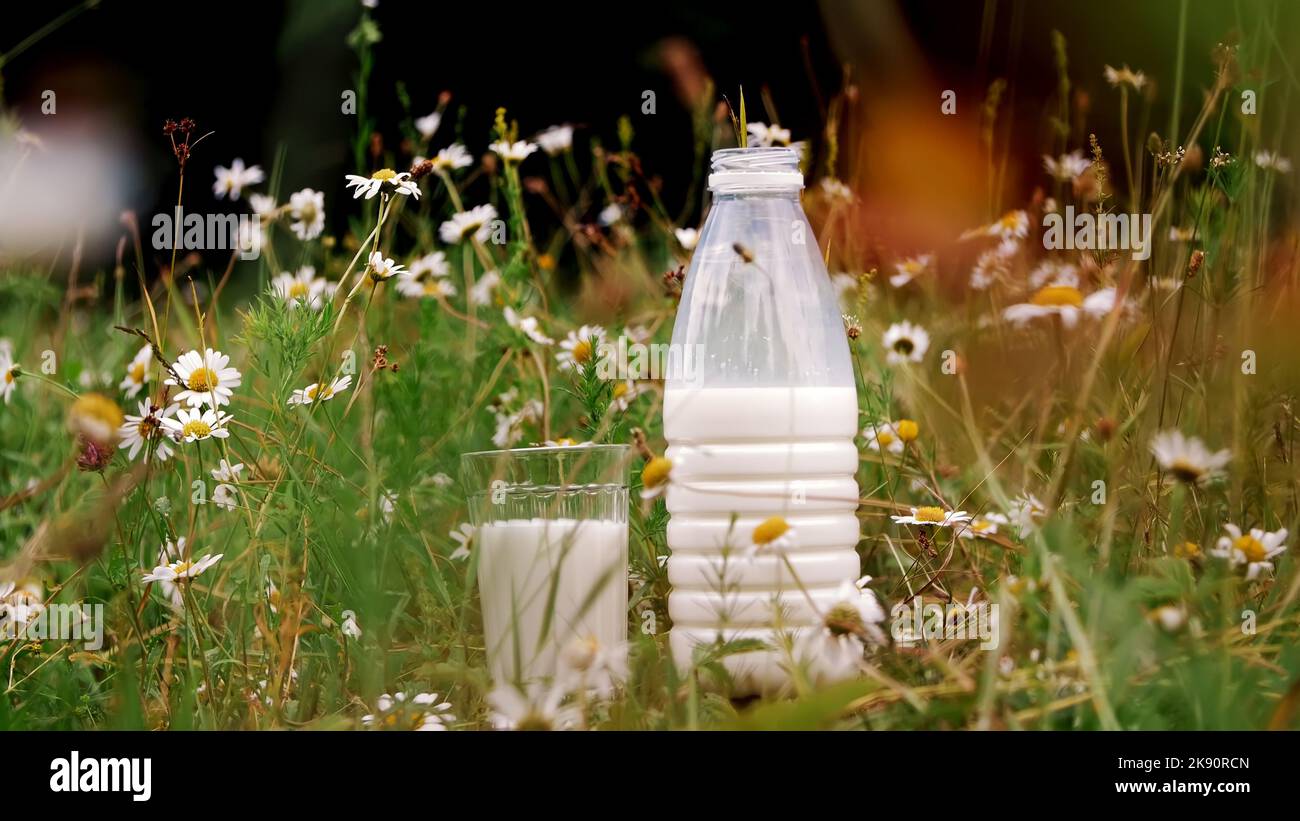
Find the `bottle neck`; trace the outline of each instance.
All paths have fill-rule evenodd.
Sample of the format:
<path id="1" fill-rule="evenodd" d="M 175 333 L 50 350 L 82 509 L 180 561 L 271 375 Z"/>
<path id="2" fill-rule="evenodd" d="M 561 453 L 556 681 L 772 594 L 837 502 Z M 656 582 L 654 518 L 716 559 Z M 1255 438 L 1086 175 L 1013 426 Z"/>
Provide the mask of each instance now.
<path id="1" fill-rule="evenodd" d="M 714 152 L 708 184 L 713 194 L 719 198 L 745 196 L 763 196 L 796 197 L 803 186 L 803 176 L 799 169 L 799 155 L 794 149 L 781 147 L 724 149 Z"/>

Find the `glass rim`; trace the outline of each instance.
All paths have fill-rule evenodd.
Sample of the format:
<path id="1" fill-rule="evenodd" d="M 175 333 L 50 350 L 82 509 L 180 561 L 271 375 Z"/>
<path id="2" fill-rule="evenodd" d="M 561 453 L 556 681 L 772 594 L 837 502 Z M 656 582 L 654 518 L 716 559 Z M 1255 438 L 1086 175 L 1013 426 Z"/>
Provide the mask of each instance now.
<path id="1" fill-rule="evenodd" d="M 493 457 L 498 458 L 509 455 L 535 455 L 590 452 L 597 451 L 610 452 L 631 450 L 631 445 L 615 443 L 582 443 L 571 445 L 544 445 L 519 448 L 498 449 L 466 452 L 461 454 L 461 459 Z"/>

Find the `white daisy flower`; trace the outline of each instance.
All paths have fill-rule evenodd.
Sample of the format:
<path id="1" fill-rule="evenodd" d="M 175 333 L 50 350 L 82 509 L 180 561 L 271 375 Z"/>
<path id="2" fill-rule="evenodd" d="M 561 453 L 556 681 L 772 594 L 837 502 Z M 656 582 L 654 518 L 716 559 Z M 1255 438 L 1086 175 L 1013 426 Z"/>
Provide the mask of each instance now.
<path id="1" fill-rule="evenodd" d="M 796 663 L 804 667 L 814 685 L 822 686 L 855 678 L 860 674 L 864 655 L 868 644 L 883 645 L 888 642 L 880 626 L 886 619 L 886 613 L 873 592 L 866 587 L 871 577 L 864 577 L 855 585 L 846 581 L 837 589 L 836 599 L 823 615 L 821 624 L 817 629 L 801 634 L 796 640 L 793 653 Z"/>
<path id="2" fill-rule="evenodd" d="M 1140 91 L 1146 85 L 1146 78 L 1143 72 L 1130 70 L 1126 64 L 1120 70 L 1105 64 L 1104 71 L 1104 76 L 1108 83 L 1115 87 L 1122 85 L 1127 85 L 1136 90 Z"/>
<path id="3" fill-rule="evenodd" d="M 947 511 L 937 506 L 911 507 L 912 513 L 908 515 L 892 515 L 891 517 L 895 523 L 920 526 L 949 527 L 964 525 L 971 520 L 971 516 L 964 511 Z"/>
<path id="4" fill-rule="evenodd" d="M 497 427 L 492 439 L 497 447 L 504 449 L 510 447 L 519 441 L 523 435 L 522 428 L 525 423 L 539 419 L 545 409 L 539 400 L 532 399 L 525 402 L 519 410 L 513 413 L 496 412 Z M 518 390 L 513 388 L 499 396 L 499 406 L 513 401 Z"/>
<path id="5" fill-rule="evenodd" d="M 535 139 L 548 156 L 556 156 L 571 149 L 573 140 L 574 130 L 573 126 L 565 124 L 550 127 L 537 135 Z"/>
<path id="6" fill-rule="evenodd" d="M 128 398 L 134 398 L 151 378 L 148 370 L 152 357 L 152 348 L 151 344 L 145 344 L 135 355 L 127 369 L 126 375 L 118 387 L 125 392 Z"/>
<path id="7" fill-rule="evenodd" d="M 503 311 L 506 322 L 509 327 L 524 334 L 528 338 L 537 344 L 546 345 L 553 345 L 555 341 L 547 336 L 541 331 L 539 321 L 536 317 L 530 316 L 526 317 L 519 315 L 511 306 L 506 306 Z"/>
<path id="8" fill-rule="evenodd" d="M 166 417 L 161 419 L 163 426 L 175 440 L 186 443 L 201 441 L 212 437 L 226 438 L 230 435 L 226 427 L 231 418 L 228 414 L 208 408 L 179 408 L 176 413 L 176 418 Z"/>
<path id="9" fill-rule="evenodd" d="M 561 705 L 569 695 L 565 687 L 558 684 L 548 685 L 541 682 L 530 682 L 522 692 L 512 684 L 497 685 L 486 697 L 493 710 L 489 720 L 496 729 L 507 730 L 560 730 L 575 727 L 580 723 L 580 714 L 572 707 Z"/>
<path id="10" fill-rule="evenodd" d="M 344 636 L 355 639 L 360 639 L 362 635 L 362 631 L 358 624 L 356 614 L 352 609 L 342 611 L 340 629 Z"/>
<path id="11" fill-rule="evenodd" d="M 921 326 L 905 321 L 890 326 L 882 337 L 882 346 L 886 349 L 886 362 L 895 365 L 922 361 L 930 343 L 930 336 Z"/>
<path id="12" fill-rule="evenodd" d="M 626 642 L 605 643 L 593 634 L 572 637 L 559 651 L 557 679 L 565 682 L 566 686 L 576 692 L 589 692 L 599 699 L 610 698 L 618 684 L 626 680 L 628 675 Z"/>
<path id="13" fill-rule="evenodd" d="M 997 238 L 1001 240 L 1022 239 L 1027 236 L 1029 228 L 1029 220 L 1027 212 L 1023 210 L 1013 210 L 1006 213 L 995 222 L 966 232 L 962 234 L 962 239 L 967 239 L 984 236 Z"/>
<path id="14" fill-rule="evenodd" d="M 437 488 L 444 489 L 452 485 L 454 481 L 449 475 L 443 472 L 438 472 L 427 479 Z"/>
<path id="15" fill-rule="evenodd" d="M 611 399 L 611 405 L 621 412 L 626 412 L 633 402 L 641 393 L 641 388 L 635 380 L 627 379 L 616 382 L 613 387 Z"/>
<path id="16" fill-rule="evenodd" d="M 692 227 L 674 228 L 674 234 L 679 244 L 684 250 L 689 251 L 693 250 L 698 243 L 699 233 L 697 229 Z"/>
<path id="17" fill-rule="evenodd" d="M 408 267 L 410 272 L 417 276 L 429 275 L 435 277 L 444 277 L 449 274 L 450 268 L 445 253 L 441 251 L 434 251 L 412 261 Z"/>
<path id="18" fill-rule="evenodd" d="M 177 361 L 173 369 L 181 381 L 180 387 L 185 388 L 173 397 L 179 402 L 184 402 L 193 408 L 205 404 L 215 407 L 229 404 L 234 388 L 242 385 L 242 376 L 238 370 L 229 366 L 230 358 L 219 351 L 208 348 L 201 354 L 195 349 L 183 354 Z M 177 385 L 176 379 L 169 377 L 164 384 Z"/>
<path id="19" fill-rule="evenodd" d="M 470 554 L 470 545 L 477 532 L 477 528 L 468 523 L 461 523 L 456 528 L 449 532 L 449 537 L 459 546 L 450 554 L 451 559 L 456 560 L 468 558 Z"/>
<path id="20" fill-rule="evenodd" d="M 994 512 L 977 515 L 970 521 L 969 526 L 958 529 L 958 535 L 963 538 L 988 538 L 998 533 L 998 527 L 1008 525 L 1010 521 L 1007 516 Z"/>
<path id="21" fill-rule="evenodd" d="M 1113 309 L 1117 296 L 1116 288 L 1099 289 L 1085 297 L 1079 289 L 1071 285 L 1055 284 L 1039 289 L 1024 303 L 1014 304 L 1003 310 L 1002 315 L 1005 320 L 1017 326 L 1022 326 L 1036 319 L 1057 316 L 1065 328 L 1074 328 L 1081 316 L 1098 317 L 1105 316 Z"/>
<path id="22" fill-rule="evenodd" d="M 449 266 L 444 251 L 435 251 L 418 258 L 410 263 L 408 270 L 402 272 L 397 286 L 398 291 L 404 295 L 413 298 L 444 296 L 453 296 L 456 292 L 452 284 L 441 280 L 449 274 Z"/>
<path id="23" fill-rule="evenodd" d="M 371 728 L 422 731 L 444 731 L 448 724 L 457 720 L 450 712 L 452 705 L 444 700 L 436 693 L 420 693 L 410 696 L 402 691 L 392 695 L 385 693 L 376 702 L 378 714 L 369 714 L 362 717 L 363 725 Z"/>
<path id="24" fill-rule="evenodd" d="M 12 357 L 12 350 L 6 345 L 0 347 L 0 397 L 8 404 L 15 389 L 18 375 L 20 370 Z"/>
<path id="25" fill-rule="evenodd" d="M 443 299 L 454 297 L 458 292 L 456 286 L 446 278 L 438 278 L 431 275 L 427 275 L 421 278 L 408 271 L 403 271 L 396 286 L 399 293 L 408 298 L 416 299 L 423 298 Z"/>
<path id="26" fill-rule="evenodd" d="M 1288 547 L 1284 544 L 1289 533 L 1285 528 L 1275 532 L 1269 532 L 1256 528 L 1244 533 L 1236 525 L 1229 523 L 1224 526 L 1229 535 L 1220 537 L 1215 548 L 1209 552 L 1213 556 L 1229 560 L 1233 567 L 1246 565 L 1246 579 L 1253 580 L 1266 571 L 1270 573 L 1274 570 L 1273 558 L 1285 552 Z"/>
<path id="27" fill-rule="evenodd" d="M 401 265 L 395 263 L 393 259 L 384 257 L 382 252 L 376 251 L 371 253 L 368 259 L 368 274 L 373 281 L 380 282 L 405 272 L 405 268 Z"/>
<path id="28" fill-rule="evenodd" d="M 472 238 L 476 242 L 483 243 L 488 240 L 491 232 L 490 225 L 499 214 L 491 204 L 473 207 L 469 211 L 457 213 L 440 225 L 439 232 L 441 240 L 446 244 L 453 245 Z"/>
<path id="29" fill-rule="evenodd" d="M 340 392 L 349 388 L 352 381 L 351 375 L 345 375 L 333 379 L 329 384 L 325 385 L 314 383 L 302 389 L 295 389 L 286 404 L 293 405 L 309 405 L 317 401 L 321 402 L 328 401 Z"/>
<path id="30" fill-rule="evenodd" d="M 264 181 L 265 176 L 260 166 L 254 165 L 246 168 L 242 159 L 236 157 L 229 168 L 218 165 L 215 169 L 215 180 L 213 188 L 215 196 L 219 199 L 223 199 L 228 195 L 231 200 L 238 200 L 244 187 L 258 184 Z"/>
<path id="31" fill-rule="evenodd" d="M 596 354 L 598 346 L 605 333 L 603 327 L 591 325 L 584 325 L 576 331 L 570 331 L 565 340 L 560 342 L 561 351 L 557 353 L 557 360 L 562 370 L 581 370 Z"/>
<path id="32" fill-rule="evenodd" d="M 142 578 L 142 582 L 168 582 L 173 583 L 194 578 L 206 571 L 220 561 L 224 554 L 207 555 L 200 559 L 192 561 L 183 559 L 177 559 L 169 563 L 157 565 L 151 573 L 145 574 Z M 182 538 L 177 546 L 183 550 L 184 541 Z"/>
<path id="33" fill-rule="evenodd" d="M 454 143 L 440 150 L 430 162 L 436 171 L 447 172 L 467 167 L 473 163 L 473 159 L 465 146 L 459 143 Z"/>
<path id="34" fill-rule="evenodd" d="M 846 204 L 850 204 L 854 202 L 856 198 L 852 190 L 844 182 L 832 177 L 827 177 L 822 179 L 820 185 L 823 195 L 833 203 L 837 202 Z"/>
<path id="35" fill-rule="evenodd" d="M 308 187 L 291 195 L 289 203 L 289 214 L 292 221 L 290 227 L 299 239 L 305 241 L 313 239 L 321 234 L 324 228 L 325 212 L 324 194 Z"/>
<path id="36" fill-rule="evenodd" d="M 1079 283 L 1078 266 L 1052 258 L 1048 258 L 1041 261 L 1029 274 L 1029 284 L 1031 288 L 1039 289 L 1047 285 L 1065 286 L 1078 289 Z"/>
<path id="37" fill-rule="evenodd" d="M 643 499 L 652 499 L 664 494 L 670 482 L 673 462 L 665 457 L 655 457 L 648 461 L 642 471 L 642 488 L 641 495 Z"/>
<path id="38" fill-rule="evenodd" d="M 895 264 L 896 273 L 890 277 L 889 282 L 894 288 L 901 288 L 926 272 L 931 266 L 933 262 L 933 255 L 926 254 L 908 258 Z"/>
<path id="39" fill-rule="evenodd" d="M 29 581 L 17 586 L 12 582 L 0 583 L 0 636 L 8 638 L 24 636 L 29 625 L 38 621 L 46 609 L 46 595 L 43 587 L 38 581 Z"/>
<path id="40" fill-rule="evenodd" d="M 219 482 L 237 483 L 244 468 L 243 463 L 230 464 L 225 458 L 221 458 L 218 467 L 211 470 L 210 473 L 213 479 Z"/>
<path id="41" fill-rule="evenodd" d="M 119 448 L 128 450 L 127 459 L 132 460 L 151 443 L 156 443 L 154 457 L 159 461 L 166 461 L 172 454 L 172 441 L 163 422 L 178 410 L 179 404 L 173 403 L 164 409 L 160 409 L 147 400 L 138 402 L 139 414 L 125 414 L 123 425 L 118 429 Z"/>
<path id="42" fill-rule="evenodd" d="M 249 195 L 249 205 L 254 214 L 263 219 L 269 219 L 273 217 L 277 207 L 274 198 L 269 195 L 258 193 L 254 193 Z"/>
<path id="43" fill-rule="evenodd" d="M 536 151 L 538 147 L 536 144 L 525 141 L 518 141 L 512 142 L 501 140 L 490 144 L 489 149 L 500 156 L 508 164 L 517 164 Z"/>
<path id="44" fill-rule="evenodd" d="M 867 447 L 873 450 L 884 453 L 901 454 L 905 448 L 905 442 L 898 434 L 897 426 L 891 422 L 876 422 L 863 429 L 862 434 L 867 441 Z"/>
<path id="45" fill-rule="evenodd" d="M 317 277 L 314 266 L 304 265 L 295 273 L 283 272 L 272 279 L 271 287 L 276 296 L 292 308 L 306 307 L 313 311 L 320 311 L 328 299 L 332 298 L 336 286 L 322 277 Z"/>
<path id="46" fill-rule="evenodd" d="M 1161 468 L 1176 479 L 1191 484 L 1199 484 L 1219 474 L 1232 458 L 1228 449 L 1211 452 L 1199 438 L 1185 437 L 1178 429 L 1158 432 L 1151 444 L 1151 450 Z"/>
<path id="47" fill-rule="evenodd" d="M 1010 524 L 1014 524 L 1022 537 L 1026 536 L 1035 530 L 1038 522 L 1045 518 L 1048 512 L 1044 503 L 1031 493 L 1026 493 L 1013 500 L 1007 514 L 1008 519 Z"/>
<path id="48" fill-rule="evenodd" d="M 1289 174 L 1293 168 L 1290 160 L 1274 152 L 1266 150 L 1260 150 L 1255 153 L 1253 158 L 1256 165 L 1263 170 L 1275 172 L 1279 174 Z"/>
<path id="49" fill-rule="evenodd" d="M 1081 150 L 1076 150 L 1068 154 L 1061 155 L 1057 158 L 1045 155 L 1043 157 L 1043 163 L 1045 172 L 1055 179 L 1065 182 L 1070 182 L 1089 170 L 1092 164 L 1090 160 L 1085 158 Z"/>
<path id="50" fill-rule="evenodd" d="M 791 132 L 781 127 L 777 124 L 768 125 L 761 122 L 749 122 L 747 126 L 748 146 L 756 147 L 789 146 L 791 139 Z"/>
<path id="51" fill-rule="evenodd" d="M 1149 619 L 1167 633 L 1177 633 L 1184 627 L 1187 621 L 1187 610 L 1180 605 L 1166 604 L 1153 609 L 1148 615 Z"/>
<path id="52" fill-rule="evenodd" d="M 385 168 L 375 172 L 369 177 L 357 175 L 344 175 L 348 182 L 345 187 L 355 187 L 354 199 L 364 196 L 368 200 L 380 193 L 387 193 L 386 184 L 393 194 L 409 195 L 419 200 L 420 191 L 417 183 L 411 180 L 411 175 L 407 172 L 399 172 Z"/>
<path id="53" fill-rule="evenodd" d="M 970 278 L 970 288 L 977 290 L 986 290 L 998 280 L 1009 273 L 1013 260 L 1020 247 L 1015 239 L 1001 241 L 994 247 L 983 251 L 978 257 Z"/>
<path id="54" fill-rule="evenodd" d="M 501 276 L 497 270 L 490 270 L 483 273 L 475 282 L 469 293 L 469 301 L 472 306 L 488 306 L 492 301 L 493 291 L 501 284 Z"/>
<path id="55" fill-rule="evenodd" d="M 769 554 L 782 555 L 799 544 L 796 530 L 781 516 L 772 516 L 763 521 L 755 527 L 743 552 L 747 558 L 753 558 L 761 554 Z"/>
<path id="56" fill-rule="evenodd" d="M 429 141 L 436 133 L 441 123 L 442 116 L 440 112 L 435 111 L 427 115 L 417 118 L 414 122 L 415 128 L 425 142 Z"/>
<path id="57" fill-rule="evenodd" d="M 237 504 L 237 494 L 235 486 L 227 483 L 220 483 L 215 486 L 213 493 L 212 500 L 219 508 L 229 511 L 236 509 Z"/>

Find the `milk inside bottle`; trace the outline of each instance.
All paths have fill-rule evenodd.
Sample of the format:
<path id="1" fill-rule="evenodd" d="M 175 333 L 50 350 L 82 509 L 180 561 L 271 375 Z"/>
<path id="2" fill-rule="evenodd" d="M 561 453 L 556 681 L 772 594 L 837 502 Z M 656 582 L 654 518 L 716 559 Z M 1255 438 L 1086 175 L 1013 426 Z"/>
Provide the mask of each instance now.
<path id="1" fill-rule="evenodd" d="M 857 395 L 838 301 L 799 201 L 803 180 L 795 151 L 784 147 L 715 151 L 709 183 L 714 199 L 686 278 L 672 337 L 674 348 L 692 351 L 695 368 L 670 370 L 662 412 L 673 478 L 667 489 L 671 639 L 676 664 L 686 667 L 696 646 L 722 640 L 759 639 L 767 648 L 725 658 L 737 694 L 781 692 L 789 683 L 790 648 L 802 631 L 817 629 L 840 584 L 859 576 L 855 431 L 858 425 Z M 792 535 L 777 550 L 755 545 L 754 528 L 773 517 L 781 517 Z"/>

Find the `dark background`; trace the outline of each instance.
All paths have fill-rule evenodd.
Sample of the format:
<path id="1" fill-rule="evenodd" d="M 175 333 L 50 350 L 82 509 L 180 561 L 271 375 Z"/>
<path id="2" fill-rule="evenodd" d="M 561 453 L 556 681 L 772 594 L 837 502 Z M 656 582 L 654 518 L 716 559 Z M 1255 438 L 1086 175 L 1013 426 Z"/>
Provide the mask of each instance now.
<path id="1" fill-rule="evenodd" d="M 446 145 L 456 131 L 456 107 L 465 106 L 460 137 L 476 155 L 486 149 L 495 107 L 505 105 L 526 136 L 554 123 L 573 122 L 613 143 L 618 116 L 630 115 L 648 172 L 663 175 L 670 211 L 679 208 L 693 153 L 689 114 L 678 102 L 659 59 L 664 38 L 680 37 L 694 44 L 719 90 L 732 97 L 743 82 L 752 120 L 769 119 L 760 109 L 758 88 L 769 85 L 784 124 L 799 138 L 816 135 L 821 119 L 813 81 L 825 95 L 841 86 L 841 63 L 851 64 L 863 96 L 958 90 L 961 116 L 975 118 L 989 78 L 1005 74 L 1014 80 L 1009 108 L 1018 161 L 1032 169 L 1043 150 L 1042 106 L 1055 84 L 1049 31 L 1060 28 L 1070 41 L 1071 73 L 1080 87 L 1095 96 L 1109 93 L 1101 77 L 1103 64 L 1130 64 L 1171 83 L 1179 8 L 1177 0 L 1078 3 L 845 0 L 767 4 L 696 2 L 412 3 L 383 0 L 372 13 L 383 31 L 370 84 L 372 114 L 390 149 L 397 147 L 401 114 L 394 83 L 405 81 L 415 117 L 432 111 L 441 90 L 452 92 L 452 104 L 433 145 Z M 61 125 L 86 115 L 84 129 L 126 143 L 138 166 L 127 204 L 144 215 L 167 209 L 174 196 L 175 165 L 160 129 L 164 118 L 194 117 L 209 136 L 193 159 L 192 209 L 211 207 L 211 169 L 238 156 L 271 172 L 280 148 L 285 152 L 280 196 L 307 185 L 325 191 L 335 231 L 348 207 L 341 175 L 370 169 L 355 169 L 350 146 L 356 119 L 340 114 L 340 93 L 354 86 L 355 54 L 343 43 L 362 13 L 356 0 L 227 0 L 217 3 L 104 0 L 2 67 L 5 105 L 30 129 L 41 131 L 40 91 L 57 89 Z M 1210 72 L 1209 51 L 1235 26 L 1240 10 L 1260 7 L 1251 3 L 1191 2 L 1183 120 L 1193 115 Z M 0 53 L 78 2 L 7 3 L 0 13 Z M 980 60 L 981 21 L 989 7 L 995 12 L 988 60 Z M 1294 41 L 1296 4 L 1283 4 L 1281 33 Z M 641 92 L 649 88 L 659 96 L 656 116 L 640 115 Z M 1162 129 L 1169 113 L 1157 102 L 1151 122 Z M 872 112 L 877 121 L 891 114 L 885 105 Z"/>

